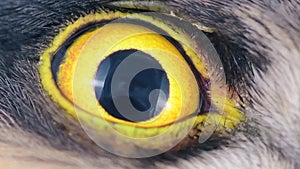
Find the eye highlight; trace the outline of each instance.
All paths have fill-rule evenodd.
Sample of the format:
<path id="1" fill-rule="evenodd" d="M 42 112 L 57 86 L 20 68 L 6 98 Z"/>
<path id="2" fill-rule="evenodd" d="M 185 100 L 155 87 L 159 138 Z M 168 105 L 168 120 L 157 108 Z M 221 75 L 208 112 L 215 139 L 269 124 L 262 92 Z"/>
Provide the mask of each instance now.
<path id="1" fill-rule="evenodd" d="M 63 107 L 71 115 L 79 120 L 88 134 L 98 144 L 103 148 L 118 155 L 134 157 L 146 157 L 159 154 L 170 149 L 180 142 L 185 138 L 200 136 L 204 125 L 211 124 L 216 128 L 212 130 L 231 129 L 243 117 L 230 100 L 211 84 L 210 68 L 204 63 L 205 58 L 201 54 L 199 47 L 190 35 L 176 25 L 176 18 L 162 15 L 132 14 L 117 12 L 103 12 L 85 16 L 72 23 L 56 37 L 51 47 L 45 51 L 41 58 L 40 72 L 43 85 L 53 100 Z M 209 116 L 212 107 L 214 112 Z"/>

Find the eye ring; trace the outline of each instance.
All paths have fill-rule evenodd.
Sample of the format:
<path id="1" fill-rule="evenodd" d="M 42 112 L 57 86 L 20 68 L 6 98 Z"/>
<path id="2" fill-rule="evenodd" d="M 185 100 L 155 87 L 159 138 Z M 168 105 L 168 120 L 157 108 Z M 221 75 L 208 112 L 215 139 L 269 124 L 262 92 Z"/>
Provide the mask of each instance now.
<path id="1" fill-rule="evenodd" d="M 201 96 L 208 97 L 205 87 L 211 87 L 208 82 L 209 77 L 207 69 L 203 62 L 195 52 L 194 45 L 188 35 L 170 23 L 161 24 L 162 19 L 158 15 L 130 14 L 118 12 L 111 13 L 91 14 L 76 21 L 59 34 L 50 48 L 42 55 L 40 70 L 43 85 L 46 90 L 51 95 L 53 100 L 60 104 L 64 108 L 73 116 L 79 120 L 90 136 L 97 139 L 106 150 L 123 156 L 138 157 L 146 157 L 163 152 L 171 148 L 185 137 L 193 127 L 197 127 L 199 123 L 205 121 L 209 122 L 208 114 L 199 114 L 200 109 L 206 113 L 210 112 L 205 107 L 211 107 L 211 103 L 204 102 L 204 107 Z M 176 117 L 170 118 L 172 114 L 168 113 L 160 120 L 154 123 L 152 117 L 149 122 L 145 121 L 135 123 L 117 119 L 106 113 L 106 109 L 99 105 L 99 99 L 92 102 L 87 102 L 82 106 L 76 106 L 76 103 L 84 102 L 81 96 L 86 96 L 86 93 L 91 93 L 90 97 L 96 94 L 90 80 L 95 78 L 95 75 L 100 65 L 113 54 L 121 50 L 130 50 L 134 49 L 145 53 L 152 56 L 156 53 L 163 54 L 168 57 L 161 57 L 155 60 L 166 70 L 167 79 L 173 88 L 180 81 L 178 84 L 191 87 L 193 92 L 189 91 L 184 87 L 179 87 L 173 90 L 169 89 L 171 97 L 167 100 L 175 100 L 174 107 L 178 105 L 179 109 L 171 112 L 181 112 Z M 123 45 L 120 41 L 110 42 L 109 38 L 105 42 L 105 36 L 111 29 L 120 32 L 125 29 L 129 33 L 120 38 L 115 38 L 125 41 Z M 225 101 L 230 107 L 234 107 L 230 101 L 223 96 L 212 91 L 209 96 L 220 102 L 214 105 L 219 108 Z M 109 133 L 114 133 L 113 137 L 118 140 L 112 144 L 123 145 L 130 145 L 128 149 L 121 150 L 117 150 L 110 145 L 108 140 L 104 138 L 113 136 Z M 172 56 L 168 56 L 167 52 L 157 52 L 164 49 L 165 45 L 170 46 L 174 45 L 181 48 L 181 50 L 175 49 L 171 53 Z M 139 42 L 144 43 L 143 47 L 148 46 L 149 50 L 139 48 L 140 43 L 135 43 L 136 38 L 131 39 L 133 33 L 137 36 L 142 36 Z M 233 109 L 233 115 L 237 116 L 229 126 L 237 123 L 242 117 L 237 109 Z M 59 50 L 64 48 L 68 48 L 68 53 L 63 54 L 61 59 L 55 57 Z M 149 143 L 149 137 L 157 142 L 171 138 L 167 143 Z M 216 115 L 211 123 L 217 123 L 222 120 L 222 116 Z M 109 130 L 108 134 L 101 133 L 99 139 L 99 132 L 94 132 L 95 126 L 100 127 L 95 130 L 102 131 Z M 148 152 L 138 153 L 134 152 L 139 147 Z M 98 43 L 106 50 L 99 53 Z M 104 57 L 93 56 L 96 51 Z M 113 44 L 123 47 L 114 49 Z M 190 77 L 190 80 L 183 79 L 184 76 Z M 138 23 L 148 23 L 135 26 L 133 26 Z M 146 25 L 151 25 L 150 27 L 139 28 Z M 185 99 L 193 103 L 182 102 Z M 104 55 L 108 50 L 111 55 Z M 93 72 L 86 76 L 85 72 Z M 93 30 L 89 25 L 96 26 Z M 154 43 L 156 38 L 160 43 Z M 173 57 L 172 61 L 165 59 Z M 74 37 L 74 41 L 70 44 L 66 43 L 72 41 Z M 68 64 L 75 60 L 75 64 Z M 86 65 L 93 65 L 82 69 Z M 181 115 L 182 110 L 187 113 Z M 134 32 L 138 30 L 140 35 Z M 145 39 L 151 39 L 150 43 Z M 74 56 L 64 58 L 67 55 Z M 76 72 L 70 73 L 70 69 Z M 168 72 L 172 71 L 172 77 Z M 186 54 L 188 58 L 181 55 Z M 116 35 L 120 37 L 122 33 Z M 200 76 L 195 79 L 195 75 Z M 165 135 L 159 139 L 160 135 Z M 87 108 L 92 111 L 84 110 Z M 91 126 L 94 130 L 90 131 Z M 192 69 L 186 66 L 192 66 Z M 81 86 L 90 86 L 84 88 Z M 185 108 L 186 104 L 190 106 Z M 102 44 L 103 38 L 105 43 Z M 166 29 L 168 33 L 164 33 Z M 183 49 L 184 53 L 180 53 Z M 131 28 L 124 28 L 127 26 Z M 170 49 L 173 47 L 166 47 Z"/>

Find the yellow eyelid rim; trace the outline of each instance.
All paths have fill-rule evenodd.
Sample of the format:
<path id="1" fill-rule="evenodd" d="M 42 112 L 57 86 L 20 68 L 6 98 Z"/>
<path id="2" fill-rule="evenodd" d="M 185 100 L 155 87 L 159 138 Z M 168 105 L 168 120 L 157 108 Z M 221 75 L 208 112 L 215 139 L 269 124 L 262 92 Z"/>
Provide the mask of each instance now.
<path id="1" fill-rule="evenodd" d="M 51 45 L 45 51 L 41 56 L 39 69 L 41 76 L 41 80 L 44 87 L 47 91 L 51 91 L 50 96 L 55 102 L 60 104 L 67 112 L 74 112 L 75 110 L 74 105 L 64 98 L 61 93 L 57 88 L 52 76 L 53 75 L 48 73 L 51 71 L 51 62 L 52 56 L 59 48 L 65 41 L 69 37 L 75 32 L 83 26 L 89 24 L 87 23 L 99 22 L 103 20 L 109 20 L 127 16 L 127 15 L 131 13 L 123 13 L 118 11 L 116 12 L 110 12 L 104 13 L 106 12 L 100 13 L 90 14 L 80 18 L 72 24 L 70 24 L 57 35 L 54 39 Z M 233 126 L 237 124 L 242 120 L 244 120 L 244 116 L 240 112 L 239 110 L 235 109 L 228 112 L 224 115 L 216 113 L 215 115 L 221 117 L 225 123 L 219 125 L 226 128 L 233 129 Z M 128 17 L 132 18 L 136 18 L 140 20 L 147 20 L 149 23 L 149 19 L 154 23 L 161 23 L 150 16 L 136 15 L 133 14 Z M 202 71 L 204 77 L 208 77 L 207 71 L 205 68 L 204 63 L 199 63 L 200 67 L 197 67 L 197 69 Z M 203 115 L 197 116 L 197 121 L 203 121 L 209 115 L 205 114 Z M 164 30 L 173 30 L 166 25 L 160 26 L 153 24 L 158 27 Z M 234 103 L 228 101 L 229 106 L 233 107 Z M 179 34 L 173 33 L 176 38 Z M 185 43 L 192 44 L 186 40 Z M 173 35 L 169 32 L 170 36 Z M 186 49 L 185 45 L 182 46 Z M 191 50 L 190 53 L 194 53 Z M 229 121 L 226 119 L 231 119 Z M 66 115 L 70 115 L 69 113 Z"/>

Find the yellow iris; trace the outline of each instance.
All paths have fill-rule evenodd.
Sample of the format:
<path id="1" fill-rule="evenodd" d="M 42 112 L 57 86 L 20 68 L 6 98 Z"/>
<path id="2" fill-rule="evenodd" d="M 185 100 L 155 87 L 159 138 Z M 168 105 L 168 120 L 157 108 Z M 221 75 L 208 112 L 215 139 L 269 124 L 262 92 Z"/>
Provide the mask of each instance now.
<path id="1" fill-rule="evenodd" d="M 203 59 L 191 37 L 169 22 L 163 22 L 161 18 L 156 18 L 150 15 L 136 14 L 130 14 L 118 12 L 108 13 L 103 12 L 99 14 L 92 14 L 81 18 L 71 24 L 56 37 L 51 47 L 45 51 L 41 58 L 40 72 L 43 85 L 49 95 L 71 115 L 79 120 L 90 136 L 97 140 L 105 149 L 121 155 L 132 155 L 138 149 L 151 150 L 151 154 L 155 154 L 157 150 L 167 150 L 173 147 L 189 135 L 201 135 L 201 133 L 194 133 L 190 130 L 197 127 L 200 132 L 202 124 L 214 124 L 219 132 L 224 129 L 232 129 L 243 117 L 235 106 L 234 102 L 226 97 L 213 86 L 209 87 L 209 69 L 205 65 Z M 164 82 L 158 81 L 164 88 L 165 99 L 160 99 L 160 95 L 156 95 L 157 102 L 162 108 L 158 111 L 141 120 L 129 120 L 125 117 L 120 118 L 124 110 L 115 105 L 114 98 L 113 84 L 105 84 L 111 82 L 120 86 L 125 82 L 121 80 L 114 81 L 114 76 L 111 77 L 105 74 L 104 82 L 99 80 L 98 73 L 106 68 L 105 64 L 110 63 L 107 69 L 108 72 L 113 74 L 118 72 L 118 67 L 131 56 L 122 57 L 128 51 L 138 54 L 140 58 L 144 58 L 156 64 L 162 70 L 152 71 L 145 62 L 144 68 L 152 73 L 146 77 L 138 77 L 139 81 L 135 87 L 133 94 L 128 94 L 128 99 L 136 97 L 137 103 L 144 104 L 139 95 L 143 95 L 142 91 L 152 90 L 157 74 L 165 78 Z M 213 106 L 220 111 L 209 112 L 205 106 Z M 117 64 L 116 68 L 112 69 L 115 60 L 124 59 Z M 153 83 L 146 84 L 142 82 L 154 78 Z M 100 86 L 102 94 L 97 94 L 97 86 Z M 133 61 L 131 65 L 127 65 L 128 70 L 135 66 Z M 111 99 L 113 101 L 107 105 L 101 104 Z M 143 153 L 139 156 L 149 156 Z M 122 147 L 121 150 L 115 147 Z M 108 86 L 107 91 L 104 86 Z M 220 114 L 217 112 L 225 112 Z"/>

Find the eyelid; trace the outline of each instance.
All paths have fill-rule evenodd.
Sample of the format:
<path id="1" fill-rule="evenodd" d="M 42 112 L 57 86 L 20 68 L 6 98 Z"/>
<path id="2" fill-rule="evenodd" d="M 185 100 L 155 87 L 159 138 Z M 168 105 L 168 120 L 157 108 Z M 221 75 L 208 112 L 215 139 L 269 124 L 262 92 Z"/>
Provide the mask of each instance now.
<path id="1" fill-rule="evenodd" d="M 193 65 L 192 68 L 195 79 L 199 79 L 198 86 L 204 93 L 209 92 L 209 85 L 205 85 L 209 82 L 209 77 L 205 76 L 208 81 L 203 80 L 197 75 L 206 72 L 206 66 L 210 66 L 213 70 L 217 66 L 217 71 L 222 69 L 218 69 L 220 65 L 211 66 L 211 64 L 202 67 L 205 69 L 201 71 L 202 61 L 197 61 L 196 56 L 201 60 L 207 59 L 213 61 L 207 57 L 213 58 L 213 57 L 218 55 L 210 55 L 210 52 L 216 52 L 213 50 L 209 50 L 212 46 L 207 38 L 196 28 L 187 22 L 181 21 L 176 18 L 162 14 L 156 13 L 152 15 L 148 14 L 134 13 L 136 14 L 128 13 L 132 15 L 127 19 L 136 19 L 135 23 L 131 20 L 132 23 L 146 25 L 155 30 L 159 30 L 158 33 L 162 30 L 167 30 L 171 31 L 167 35 L 173 35 L 173 37 L 182 36 L 186 38 L 177 38 L 184 44 L 177 46 L 176 41 L 172 41 L 175 46 L 180 47 L 179 52 L 184 48 L 182 55 L 189 53 L 190 58 L 193 54 L 198 54 L 192 58 L 184 59 L 189 65 Z M 54 87 L 49 86 L 52 76 L 44 76 L 49 67 L 49 60 L 56 52 L 57 48 L 59 48 L 74 35 L 79 35 L 76 31 L 89 30 L 87 27 L 98 25 L 96 21 L 106 23 L 107 19 L 112 19 L 107 16 L 112 16 L 121 15 L 121 12 L 115 12 L 107 13 L 105 12 L 101 14 L 97 13 L 88 15 L 79 19 L 72 24 L 71 24 L 57 36 L 53 43 L 53 46 L 46 51 L 45 55 L 42 56 L 42 61 L 48 61 L 44 66 L 40 68 L 41 75 L 43 75 L 42 80 L 44 87 L 46 87 L 53 100 L 59 101 L 61 106 L 65 106 L 65 109 L 70 111 L 67 113 L 73 113 L 76 117 L 80 114 L 82 122 L 89 122 L 90 127 L 97 128 L 99 131 L 107 129 L 104 125 L 105 121 L 100 119 L 97 122 L 95 116 L 87 113 L 82 109 L 75 107 L 72 103 L 63 101 L 58 90 L 57 94 L 52 91 L 58 87 L 53 84 Z M 212 108 L 213 115 L 208 115 L 208 106 L 204 106 L 202 110 L 197 109 L 193 115 L 198 115 L 196 120 L 198 120 L 197 125 L 190 127 L 195 127 L 198 129 L 196 134 L 201 135 L 200 131 L 209 132 L 214 128 L 222 133 L 224 128 L 230 130 L 234 129 L 236 124 L 243 118 L 238 109 L 236 109 L 234 103 L 230 102 L 230 100 L 223 100 L 224 98 L 220 91 L 214 92 L 210 92 L 214 108 Z M 161 127 L 161 133 L 168 129 L 164 125 L 160 126 L 154 126 L 153 130 L 146 129 L 142 126 L 133 125 L 128 123 L 124 124 L 114 122 L 117 122 L 109 119 L 111 124 L 114 124 L 122 133 L 132 137 L 148 137 L 158 133 L 151 133 L 154 131 L 158 131 L 156 127 Z M 184 124 L 189 127 L 195 123 L 191 121 L 194 116 L 189 119 L 185 119 L 174 123 L 176 128 L 173 130 L 178 129 L 182 130 L 184 128 L 178 125 Z M 133 144 L 146 148 L 143 142 L 137 142 Z M 225 113 L 223 113 L 223 103 L 228 106 Z M 141 21 L 145 19 L 150 23 L 148 25 Z M 177 66 L 170 66 L 176 69 L 180 67 L 178 63 Z M 91 94 L 96 89 L 91 86 Z M 99 101 L 95 100 L 95 104 L 92 105 L 98 105 Z M 202 105 L 202 102 L 200 103 L 195 99 L 191 99 L 193 100 Z M 191 49 L 195 49 L 189 52 L 189 45 Z M 207 56 L 200 57 L 203 53 Z M 104 142 L 110 140 L 106 140 L 101 137 Z M 111 33 L 105 33 L 105 35 L 109 35 Z M 197 66 L 197 69 L 195 69 L 195 62 Z M 194 93 L 189 91 L 184 93 Z M 54 95 L 58 95 L 60 97 L 54 97 Z M 79 23 L 84 25 L 75 25 Z M 106 38 L 97 38 L 101 40 Z M 74 90 L 78 92 L 82 90 Z M 187 99 L 191 97 L 183 97 Z M 99 126 L 102 126 L 101 130 L 100 130 Z M 124 139 L 120 139 L 121 143 Z M 96 49 L 96 46 L 91 48 Z M 82 78 L 77 81 L 82 81 Z M 137 132 L 141 135 L 136 135 Z M 116 135 L 115 138 L 120 137 Z M 119 30 L 118 32 L 124 32 Z M 88 58 L 87 56 L 82 58 Z M 83 65 L 78 67 L 84 67 Z M 79 72 L 85 72 L 84 70 Z M 213 88 L 219 90 L 219 88 Z M 186 106 L 188 104 L 182 104 Z M 89 119 L 95 119 L 92 121 Z M 211 125 L 208 128 L 207 125 Z M 178 137 L 173 135 L 172 135 L 170 136 Z M 156 24 L 156 26 L 152 26 Z M 94 78 L 92 77 L 88 79 Z M 163 28 L 165 29 L 158 29 Z"/>

